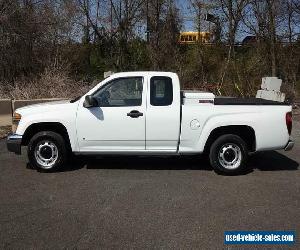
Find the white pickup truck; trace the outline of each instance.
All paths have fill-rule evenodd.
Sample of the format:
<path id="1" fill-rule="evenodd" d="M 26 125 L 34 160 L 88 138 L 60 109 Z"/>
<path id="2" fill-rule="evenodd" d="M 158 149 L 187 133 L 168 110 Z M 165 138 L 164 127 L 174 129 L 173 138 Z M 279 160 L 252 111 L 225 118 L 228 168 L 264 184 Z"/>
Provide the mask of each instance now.
<path id="1" fill-rule="evenodd" d="M 68 158 L 68 153 L 80 154 L 167 155 L 182 155 L 208 153 L 211 165 L 217 172 L 225 174 L 236 174 L 245 170 L 247 157 L 250 152 L 280 149 L 290 150 L 294 144 L 290 137 L 292 126 L 292 107 L 288 104 L 254 98 L 227 98 L 215 97 L 213 93 L 180 91 L 180 84 L 178 76 L 174 73 L 166 72 L 128 72 L 114 74 L 100 83 L 83 96 L 71 101 L 64 101 L 33 105 L 17 109 L 13 116 L 13 133 L 7 139 L 7 149 L 20 155 L 22 146 L 28 146 L 28 155 L 30 163 L 41 170 L 52 170 L 63 166 Z"/>

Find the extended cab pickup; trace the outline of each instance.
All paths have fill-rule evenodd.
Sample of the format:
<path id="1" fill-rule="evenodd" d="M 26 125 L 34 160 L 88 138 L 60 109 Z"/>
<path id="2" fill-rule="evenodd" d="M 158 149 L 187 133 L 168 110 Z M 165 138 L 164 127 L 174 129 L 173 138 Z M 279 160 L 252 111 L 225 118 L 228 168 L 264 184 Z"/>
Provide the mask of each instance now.
<path id="1" fill-rule="evenodd" d="M 288 104 L 254 98 L 227 98 L 215 97 L 213 93 L 180 91 L 180 84 L 178 76 L 174 73 L 164 72 L 128 72 L 114 74 L 100 83 L 83 96 L 75 100 L 33 105 L 17 109 L 13 116 L 14 133 L 7 138 L 7 149 L 20 155 L 22 146 L 28 146 L 28 155 L 30 163 L 36 167 L 45 170 L 50 170 L 63 166 L 67 159 L 69 151 L 75 154 L 95 154 L 176 155 L 198 154 L 207 152 L 212 166 L 217 172 L 226 173 L 238 173 L 245 170 L 248 153 L 258 151 L 281 149 L 290 150 L 294 144 L 290 137 L 292 126 L 292 107 Z"/>

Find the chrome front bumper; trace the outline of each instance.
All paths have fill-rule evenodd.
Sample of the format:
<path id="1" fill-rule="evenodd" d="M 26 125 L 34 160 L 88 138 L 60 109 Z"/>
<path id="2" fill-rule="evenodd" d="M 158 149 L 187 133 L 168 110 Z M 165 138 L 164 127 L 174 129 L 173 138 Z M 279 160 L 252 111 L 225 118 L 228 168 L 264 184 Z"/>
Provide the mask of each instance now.
<path id="1" fill-rule="evenodd" d="M 6 144 L 7 142 L 7 147 L 8 151 L 13 152 L 17 154 L 21 154 L 21 150 L 22 136 L 20 135 L 14 134 L 10 134 L 7 138 Z"/>
<path id="2" fill-rule="evenodd" d="M 286 151 L 287 151 L 291 150 L 294 146 L 294 141 L 291 140 L 290 139 L 284 149 Z"/>

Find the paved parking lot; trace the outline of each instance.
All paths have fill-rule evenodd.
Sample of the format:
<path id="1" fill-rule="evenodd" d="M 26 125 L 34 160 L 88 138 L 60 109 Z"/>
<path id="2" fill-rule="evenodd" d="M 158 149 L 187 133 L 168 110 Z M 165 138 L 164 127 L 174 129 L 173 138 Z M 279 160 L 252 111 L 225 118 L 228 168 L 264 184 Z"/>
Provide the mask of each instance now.
<path id="1" fill-rule="evenodd" d="M 250 165 L 254 168 L 252 172 L 242 176 L 218 176 L 212 171 L 207 162 L 200 158 L 190 157 L 181 158 L 175 157 L 165 158 L 107 157 L 98 159 L 88 158 L 78 159 L 63 172 L 51 173 L 41 173 L 26 167 L 27 160 L 24 149 L 22 157 L 6 152 L 5 141 L 0 140 L 0 248 L 142 248 L 164 248 L 233 249 L 224 245 L 223 233 L 227 230 L 295 230 L 299 238 L 300 231 L 300 172 L 299 168 L 300 156 L 300 147 L 297 143 L 292 152 L 272 152 L 260 153 L 251 157 Z M 294 137 L 300 138 L 300 123 L 295 123 Z M 281 249 L 295 249 L 300 246 L 294 246 Z"/>

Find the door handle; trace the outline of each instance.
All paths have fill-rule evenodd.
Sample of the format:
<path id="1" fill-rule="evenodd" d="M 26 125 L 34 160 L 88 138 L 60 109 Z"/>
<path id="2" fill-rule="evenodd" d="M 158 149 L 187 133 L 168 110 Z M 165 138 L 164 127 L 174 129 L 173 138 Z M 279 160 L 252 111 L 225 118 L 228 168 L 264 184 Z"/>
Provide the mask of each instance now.
<path id="1" fill-rule="evenodd" d="M 143 113 L 142 113 L 137 110 L 134 110 L 130 111 L 128 114 L 127 112 L 127 116 L 130 116 L 132 118 L 138 118 L 139 116 L 143 116 Z"/>

